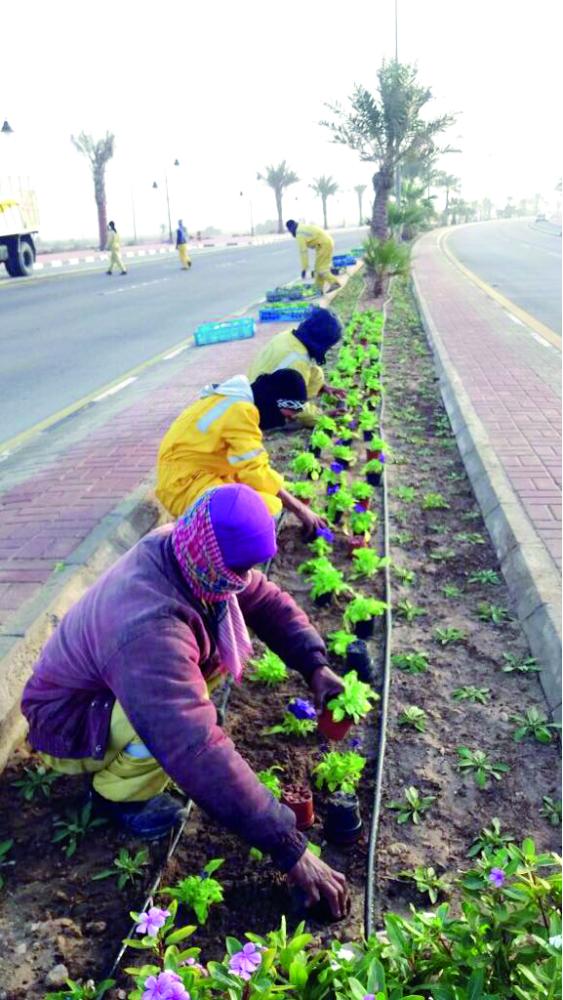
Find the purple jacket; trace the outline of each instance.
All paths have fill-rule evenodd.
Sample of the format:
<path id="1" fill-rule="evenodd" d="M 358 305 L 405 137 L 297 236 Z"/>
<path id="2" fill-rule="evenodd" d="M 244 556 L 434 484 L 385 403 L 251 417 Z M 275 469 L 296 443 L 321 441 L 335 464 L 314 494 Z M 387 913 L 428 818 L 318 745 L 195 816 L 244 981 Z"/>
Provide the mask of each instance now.
<path id="1" fill-rule="evenodd" d="M 215 708 L 207 697 L 205 679 L 218 667 L 212 625 L 190 591 L 171 550 L 171 524 L 147 535 L 106 572 L 66 615 L 45 646 L 24 691 L 21 708 L 30 725 L 29 740 L 35 749 L 61 758 L 104 757 L 114 700 L 118 699 L 135 730 L 170 777 L 208 814 L 259 849 L 270 853 L 278 867 L 286 871 L 300 858 L 307 841 L 296 829 L 293 812 L 273 799 L 217 723 Z M 302 610 L 260 572 L 252 571 L 250 584 L 238 599 L 246 622 L 256 635 L 308 681 L 316 669 L 327 662 L 324 644 Z"/>

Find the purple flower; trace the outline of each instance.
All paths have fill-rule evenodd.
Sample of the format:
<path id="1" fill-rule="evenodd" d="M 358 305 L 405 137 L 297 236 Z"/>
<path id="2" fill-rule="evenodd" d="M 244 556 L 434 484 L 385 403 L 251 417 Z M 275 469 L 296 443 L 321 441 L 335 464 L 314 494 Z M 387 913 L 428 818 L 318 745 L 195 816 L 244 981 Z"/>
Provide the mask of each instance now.
<path id="1" fill-rule="evenodd" d="M 354 737 L 347 741 L 348 747 L 353 750 L 356 750 L 362 747 L 362 739 Z"/>
<path id="2" fill-rule="evenodd" d="M 490 870 L 488 877 L 488 880 L 492 883 L 495 888 L 501 888 L 505 881 L 506 876 L 504 870 L 500 868 L 495 867 Z"/>
<path id="3" fill-rule="evenodd" d="M 255 944 L 251 943 L 247 943 L 241 951 L 234 954 L 229 961 L 229 970 L 244 980 L 249 980 L 261 963 L 262 957 L 259 950 Z"/>
<path id="4" fill-rule="evenodd" d="M 297 698 L 291 701 L 288 706 L 288 711 L 295 716 L 295 718 L 302 720 L 316 720 L 316 711 L 313 705 L 308 700 Z"/>
<path id="5" fill-rule="evenodd" d="M 362 503 L 357 502 L 354 506 L 354 511 L 358 513 L 365 513 L 365 508 Z"/>
<path id="6" fill-rule="evenodd" d="M 182 963 L 183 964 L 197 970 L 200 975 L 207 977 L 208 973 L 204 966 L 203 966 L 198 962 L 196 961 L 195 957 L 191 956 Z"/>
<path id="7" fill-rule="evenodd" d="M 151 976 L 146 979 L 145 984 L 145 991 L 143 992 L 141 1000 L 190 1000 L 190 995 L 184 986 L 180 977 L 177 973 L 170 971 L 165 971 L 156 976 Z"/>
<path id="8" fill-rule="evenodd" d="M 328 543 L 333 543 L 334 539 L 334 533 L 330 529 L 321 527 L 316 529 L 316 535 L 318 538 L 322 538 Z"/>
<path id="9" fill-rule="evenodd" d="M 330 464 L 330 470 L 334 473 L 339 474 L 343 472 L 344 470 L 344 466 L 340 463 L 336 461 L 335 461 Z"/>
<path id="10" fill-rule="evenodd" d="M 339 491 L 341 487 L 340 484 L 328 484 L 327 487 L 326 492 L 328 496 L 335 494 Z"/>
<path id="11" fill-rule="evenodd" d="M 365 994 L 363 998 L 363 1000 L 375 1000 L 375 994 Z"/>
<path id="12" fill-rule="evenodd" d="M 147 911 L 142 912 L 137 921 L 136 933 L 156 937 L 160 928 L 164 925 L 170 914 L 169 910 L 164 910 L 157 907 L 152 907 Z"/>
<path id="13" fill-rule="evenodd" d="M 356 429 L 358 422 L 357 420 L 351 420 L 348 425 L 350 429 Z"/>
<path id="14" fill-rule="evenodd" d="M 386 460 L 385 454 L 382 452 L 380 452 L 378 458 L 380 462 L 384 464 Z"/>

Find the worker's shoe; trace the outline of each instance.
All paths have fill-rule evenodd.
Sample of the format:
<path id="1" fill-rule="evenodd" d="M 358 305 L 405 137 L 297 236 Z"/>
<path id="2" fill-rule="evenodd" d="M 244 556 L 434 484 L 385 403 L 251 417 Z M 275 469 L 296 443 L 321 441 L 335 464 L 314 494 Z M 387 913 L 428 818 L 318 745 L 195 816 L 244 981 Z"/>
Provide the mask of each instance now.
<path id="1" fill-rule="evenodd" d="M 148 840 L 156 840 L 164 837 L 187 816 L 187 809 L 181 801 L 165 793 L 144 801 L 126 802 L 114 802 L 104 798 L 92 788 L 90 798 L 95 814 L 106 818 L 129 834 Z"/>
<path id="2" fill-rule="evenodd" d="M 110 276 L 112 276 L 113 272 L 111 270 L 107 270 L 109 271 L 106 271 L 106 274 Z"/>
<path id="3" fill-rule="evenodd" d="M 121 275 L 126 275 L 128 273 L 127 270 L 123 270 L 119 273 L 121 273 Z"/>

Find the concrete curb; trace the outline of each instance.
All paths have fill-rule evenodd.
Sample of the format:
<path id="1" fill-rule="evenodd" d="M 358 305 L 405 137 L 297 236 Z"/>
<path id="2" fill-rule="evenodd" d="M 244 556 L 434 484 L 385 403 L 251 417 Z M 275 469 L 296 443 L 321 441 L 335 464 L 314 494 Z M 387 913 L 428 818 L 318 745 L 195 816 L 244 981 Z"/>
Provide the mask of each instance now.
<path id="1" fill-rule="evenodd" d="M 0 634 L 0 773 L 12 749 L 25 735 L 26 725 L 19 706 L 23 688 L 42 647 L 64 614 L 106 569 L 162 519 L 161 509 L 156 500 L 151 499 L 148 486 L 144 485 L 138 488 L 110 512 L 83 541 L 68 559 L 60 572 L 54 572 L 35 598 L 27 603 L 22 611 L 9 620 L 10 633 Z"/>
<path id="2" fill-rule="evenodd" d="M 550 712 L 561 721 L 561 658 L 562 654 L 561 603 L 561 581 L 554 564 L 521 505 L 497 456 L 489 437 L 466 392 L 461 379 L 451 361 L 441 335 L 433 322 L 429 308 L 413 272 L 412 282 L 426 334 L 434 355 L 444 403 L 459 447 L 460 453 L 498 557 L 501 568 L 533 655 L 542 669 L 539 677 Z"/>

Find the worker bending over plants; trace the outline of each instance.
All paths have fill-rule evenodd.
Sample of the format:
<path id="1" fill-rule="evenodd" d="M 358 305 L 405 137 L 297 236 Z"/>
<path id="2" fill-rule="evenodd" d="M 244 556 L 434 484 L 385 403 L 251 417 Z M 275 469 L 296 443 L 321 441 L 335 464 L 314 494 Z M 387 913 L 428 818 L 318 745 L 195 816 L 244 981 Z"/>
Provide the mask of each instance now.
<path id="1" fill-rule="evenodd" d="M 44 647 L 23 695 L 22 710 L 29 723 L 29 741 L 50 766 L 65 773 L 92 774 L 90 797 L 95 813 L 115 822 L 131 835 L 152 839 L 164 836 L 183 815 L 183 802 L 164 791 L 171 779 L 210 816 L 271 857 L 290 882 L 305 891 L 310 904 L 325 896 L 336 918 L 344 913 L 347 901 L 346 879 L 308 851 L 306 839 L 296 830 L 294 813 L 275 799 L 259 780 L 217 723 L 216 709 L 208 697 L 212 687 L 230 675 L 239 684 L 252 649 L 248 627 L 309 684 L 319 708 L 344 688 L 341 680 L 329 669 L 323 641 L 296 602 L 252 567 L 276 555 L 275 521 L 257 493 L 245 485 L 234 484 L 206 492 L 179 521 L 150 532 L 112 566 L 69 611 Z"/>
<path id="2" fill-rule="evenodd" d="M 342 334 L 342 326 L 336 315 L 327 309 L 315 308 L 311 315 L 304 320 L 296 329 L 278 333 L 261 350 L 252 363 L 248 374 L 249 380 L 253 383 L 261 374 L 268 374 L 285 369 L 290 369 L 298 372 L 304 377 L 309 401 L 317 396 L 323 388 L 331 394 L 335 394 L 333 390 L 325 386 L 324 374 L 321 365 L 325 364 L 327 352 L 340 341 Z M 308 402 L 298 416 L 299 421 L 308 426 L 314 426 L 318 414 L 314 406 Z"/>
<path id="3" fill-rule="evenodd" d="M 284 426 L 287 421 L 295 420 L 307 401 L 306 382 L 298 372 L 284 369 L 268 375 L 262 375 L 251 383 L 245 375 L 237 375 L 220 384 L 212 384 L 205 387 L 197 400 L 188 406 L 173 423 L 162 440 L 158 454 L 156 495 L 173 517 L 179 517 L 204 491 L 222 484 L 236 482 L 245 483 L 258 492 L 272 514 L 278 515 L 284 507 L 296 515 L 310 536 L 326 522 L 283 488 L 283 477 L 270 466 L 269 457 L 262 438 L 262 431 Z"/>
<path id="4" fill-rule="evenodd" d="M 331 272 L 332 258 L 334 250 L 334 241 L 327 231 L 318 226 L 301 223 L 291 219 L 286 222 L 286 228 L 297 241 L 300 254 L 301 268 L 301 278 L 305 280 L 309 264 L 309 249 L 315 249 L 315 260 L 313 269 L 315 284 L 323 294 L 325 282 L 329 282 L 328 293 L 340 287 L 340 283 L 336 281 Z"/>

